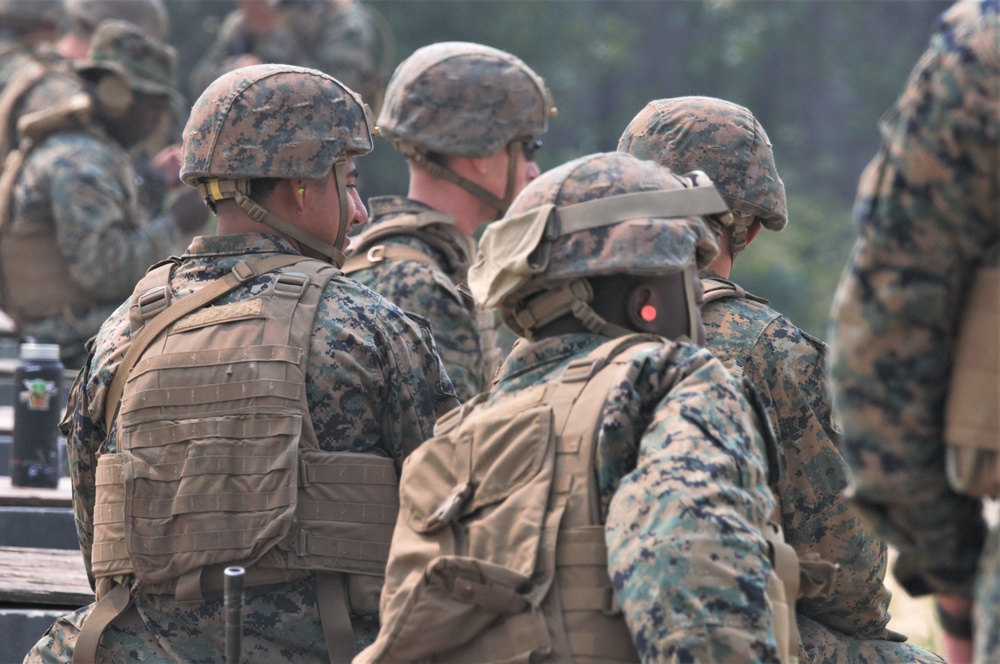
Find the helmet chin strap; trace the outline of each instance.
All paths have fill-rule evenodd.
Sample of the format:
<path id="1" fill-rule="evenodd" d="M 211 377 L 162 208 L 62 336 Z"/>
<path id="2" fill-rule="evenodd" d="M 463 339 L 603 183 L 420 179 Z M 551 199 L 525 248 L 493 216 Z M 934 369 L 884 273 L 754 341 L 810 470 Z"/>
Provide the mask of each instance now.
<path id="1" fill-rule="evenodd" d="M 325 242 L 303 231 L 289 222 L 273 214 L 249 197 L 249 180 L 228 180 L 212 179 L 197 185 L 197 189 L 210 205 L 222 200 L 231 199 L 253 219 L 268 226 L 318 254 L 338 268 L 342 266 L 346 259 L 344 255 L 337 247 L 343 243 L 347 228 L 346 182 L 344 176 L 344 162 L 338 162 L 334 166 L 341 206 L 337 246 Z"/>
<path id="2" fill-rule="evenodd" d="M 500 198 L 476 183 L 460 175 L 453 170 L 433 161 L 424 153 L 411 146 L 397 145 L 400 152 L 424 169 L 436 177 L 450 182 L 463 189 L 484 202 L 495 211 L 494 220 L 503 216 L 512 202 L 515 194 L 516 176 L 518 161 L 518 156 L 521 152 L 521 143 L 515 140 L 509 143 L 506 149 L 508 156 L 507 176 L 504 197 Z"/>

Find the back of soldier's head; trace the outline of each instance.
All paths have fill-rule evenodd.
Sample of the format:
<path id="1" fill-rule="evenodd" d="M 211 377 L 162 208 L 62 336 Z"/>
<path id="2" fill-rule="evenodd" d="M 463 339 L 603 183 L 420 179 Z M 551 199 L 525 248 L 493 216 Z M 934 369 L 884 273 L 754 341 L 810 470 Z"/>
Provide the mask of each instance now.
<path id="1" fill-rule="evenodd" d="M 109 20 L 122 20 L 134 24 L 150 35 L 161 40 L 166 39 L 170 29 L 169 16 L 162 0 L 65 0 L 65 11 L 81 29 L 89 33 L 95 31 L 102 22 Z"/>
<path id="2" fill-rule="evenodd" d="M 759 217 L 763 225 L 770 230 L 781 230 L 787 223 L 785 189 L 775 167 L 771 144 L 762 126 L 747 108 L 722 100 L 709 97 L 690 96 L 652 101 L 631 121 L 620 139 L 618 149 L 658 163 L 677 172 L 699 169 L 707 173 L 734 211 L 746 218 Z"/>
<path id="3" fill-rule="evenodd" d="M 505 323 L 520 335 L 528 337 L 554 315 L 580 314 L 579 302 L 550 310 L 549 304 L 538 305 L 541 299 L 558 299 L 561 293 L 570 300 L 589 301 L 587 278 L 622 275 L 647 276 L 678 274 L 690 266 L 705 267 L 718 252 L 712 222 L 702 217 L 727 213 L 727 206 L 704 173 L 681 177 L 656 164 L 625 153 L 601 153 L 577 159 L 547 172 L 528 185 L 514 201 L 504 218 L 488 227 L 481 240 L 477 259 L 469 274 L 469 284 L 478 306 L 499 308 Z"/>
<path id="4" fill-rule="evenodd" d="M 513 55 L 484 45 L 462 42 L 442 42 L 420 48 L 398 66 L 389 83 L 377 122 L 380 131 L 405 153 L 412 150 L 445 156 L 484 157 L 499 153 L 514 139 L 539 136 L 545 133 L 552 109 L 544 82 L 530 67 Z"/>
<path id="5" fill-rule="evenodd" d="M 0 0 L 0 25 L 3 29 L 19 35 L 26 35 L 42 31 L 54 31 L 58 29 L 62 16 L 62 0 Z"/>

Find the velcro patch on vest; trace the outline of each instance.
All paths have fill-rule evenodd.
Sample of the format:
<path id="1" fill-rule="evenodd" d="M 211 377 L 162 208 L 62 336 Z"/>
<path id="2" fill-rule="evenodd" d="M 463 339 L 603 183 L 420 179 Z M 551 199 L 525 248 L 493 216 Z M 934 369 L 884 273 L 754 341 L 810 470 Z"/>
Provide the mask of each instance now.
<path id="1" fill-rule="evenodd" d="M 228 304 L 205 308 L 194 312 L 175 324 L 174 331 L 181 331 L 224 322 L 229 322 L 263 317 L 263 300 L 259 298 L 252 298 Z"/>

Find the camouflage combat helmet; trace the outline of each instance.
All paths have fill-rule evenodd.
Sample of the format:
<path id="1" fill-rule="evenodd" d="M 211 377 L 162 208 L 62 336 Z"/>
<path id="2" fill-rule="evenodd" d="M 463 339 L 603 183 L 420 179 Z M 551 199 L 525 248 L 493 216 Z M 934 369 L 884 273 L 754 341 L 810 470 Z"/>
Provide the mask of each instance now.
<path id="1" fill-rule="evenodd" d="M 131 90 L 150 94 L 175 95 L 175 81 L 174 76 L 177 58 L 175 49 L 167 44 L 143 31 L 133 24 L 118 20 L 110 20 L 102 23 L 93 37 L 87 59 L 75 64 L 76 71 L 88 79 L 96 72 L 112 72 L 122 79 Z"/>
<path id="2" fill-rule="evenodd" d="M 234 70 L 221 76 L 205 90 L 194 104 L 183 135 L 181 178 L 188 185 L 196 187 L 209 204 L 232 197 L 252 218 L 270 226 L 341 265 L 344 258 L 338 247 L 342 245 L 349 225 L 345 167 L 347 158 L 366 154 L 372 150 L 372 135 L 367 109 L 357 94 L 332 77 L 316 70 L 288 65 L 255 65 Z M 331 171 L 335 170 L 340 206 L 340 224 L 335 245 L 328 244 L 273 215 L 249 198 L 251 180 L 263 178 L 293 179 L 319 179 Z"/>
<path id="3" fill-rule="evenodd" d="M 65 0 L 65 10 L 75 20 L 81 23 L 90 30 L 94 30 L 106 20 L 122 20 L 134 24 L 148 34 L 158 39 L 164 40 L 169 32 L 169 16 L 162 0 Z M 29 0 L 33 3 L 38 0 Z"/>
<path id="4" fill-rule="evenodd" d="M 377 123 L 380 133 L 391 140 L 400 152 L 437 176 L 449 180 L 483 200 L 503 214 L 514 195 L 514 173 L 521 139 L 536 139 L 547 131 L 548 118 L 556 113 L 543 79 L 516 56 L 487 46 L 463 42 L 443 42 L 420 48 L 398 66 L 388 85 Z M 500 153 L 508 149 L 510 160 L 505 197 L 501 199 L 442 165 L 439 156 L 482 158 Z"/>
<path id="5" fill-rule="evenodd" d="M 690 96 L 652 101 L 629 123 L 619 142 L 618 149 L 645 159 L 651 159 L 670 169 L 681 172 L 696 168 L 705 171 L 712 179 L 734 213 L 733 241 L 730 247 L 733 258 L 744 249 L 747 226 L 758 216 L 763 226 L 774 231 L 780 231 L 787 223 L 786 197 L 784 187 L 775 167 L 771 144 L 763 128 L 749 110 L 742 106 L 711 97 Z"/>
<path id="6" fill-rule="evenodd" d="M 477 258 L 469 274 L 469 286 L 479 307 L 499 307 L 504 322 L 516 333 L 530 339 L 536 330 L 569 313 L 595 333 L 616 337 L 630 331 L 604 321 L 588 304 L 593 294 L 586 277 L 617 275 L 660 275 L 686 272 L 687 266 L 705 267 L 718 252 L 713 226 L 724 222 L 709 215 L 729 215 L 727 206 L 706 175 L 698 171 L 681 177 L 654 163 L 618 152 L 594 154 L 575 160 L 541 175 L 527 186 L 514 201 L 504 218 L 488 226 L 480 241 Z M 696 310 L 690 282 L 687 278 L 689 313 Z M 689 328 L 694 336 L 695 319 Z"/>
<path id="7" fill-rule="evenodd" d="M 0 21 L 6 27 L 11 27 L 23 33 L 27 33 L 39 30 L 54 29 L 58 27 L 62 17 L 62 0 L 0 0 Z"/>

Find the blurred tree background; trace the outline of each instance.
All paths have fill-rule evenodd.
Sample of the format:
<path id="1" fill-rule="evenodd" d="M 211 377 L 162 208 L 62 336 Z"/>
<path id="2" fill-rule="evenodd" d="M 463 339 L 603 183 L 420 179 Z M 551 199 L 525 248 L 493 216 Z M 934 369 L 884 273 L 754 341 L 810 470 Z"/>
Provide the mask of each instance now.
<path id="1" fill-rule="evenodd" d="M 538 163 L 543 170 L 590 152 L 614 150 L 621 132 L 636 113 L 651 99 L 694 94 L 720 97 L 749 107 L 768 131 L 789 197 L 789 225 L 780 235 L 764 231 L 738 261 L 733 276 L 749 290 L 764 297 L 810 333 L 823 338 L 833 292 L 856 235 L 851 210 L 858 177 L 878 146 L 877 120 L 897 98 L 912 67 L 927 44 L 937 15 L 949 6 L 949 1 L 913 0 L 367 0 L 367 4 L 384 17 L 394 33 L 395 63 L 421 46 L 438 41 L 459 40 L 484 43 L 516 54 L 546 79 L 560 112 L 552 121 Z M 223 16 L 235 7 L 235 0 L 167 0 L 172 20 L 171 41 L 180 51 L 180 81 L 187 83 L 191 69 L 211 42 Z M 375 152 L 360 162 L 363 196 L 406 192 L 406 162 L 384 140 L 377 139 Z M 185 89 L 192 99 L 201 91 Z"/>

